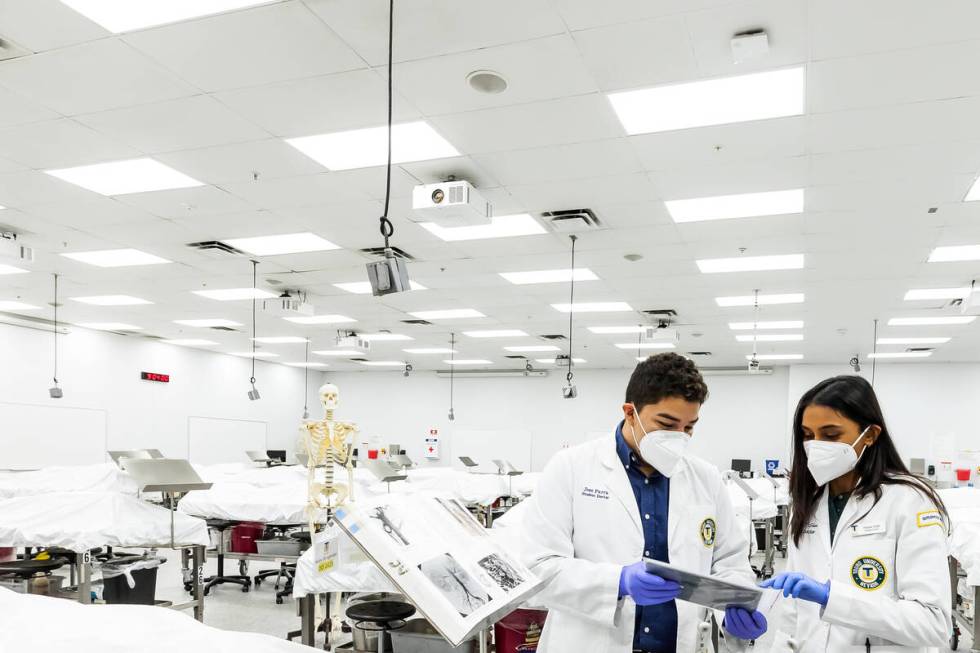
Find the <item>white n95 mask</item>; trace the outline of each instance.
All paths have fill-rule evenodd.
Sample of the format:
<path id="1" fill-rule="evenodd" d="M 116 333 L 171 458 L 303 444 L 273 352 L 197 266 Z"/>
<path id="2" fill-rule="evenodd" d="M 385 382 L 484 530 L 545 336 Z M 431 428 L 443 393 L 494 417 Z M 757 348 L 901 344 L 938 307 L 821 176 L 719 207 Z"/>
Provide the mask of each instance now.
<path id="1" fill-rule="evenodd" d="M 654 431 L 648 434 L 644 429 L 637 415 L 635 414 L 636 421 L 645 436 L 638 442 L 639 452 L 642 458 L 660 473 L 669 478 L 676 472 L 681 462 L 686 455 L 691 438 L 687 433 L 675 431 Z M 633 433 L 634 442 L 636 442 L 635 429 Z"/>
<path id="2" fill-rule="evenodd" d="M 823 486 L 835 479 L 853 470 L 856 466 L 860 458 L 855 452 L 854 448 L 863 438 L 870 427 L 869 425 L 852 444 L 841 442 L 834 442 L 811 440 L 803 442 L 804 449 L 807 456 L 807 465 L 810 472 L 818 486 Z M 866 446 L 861 455 L 867 450 Z"/>

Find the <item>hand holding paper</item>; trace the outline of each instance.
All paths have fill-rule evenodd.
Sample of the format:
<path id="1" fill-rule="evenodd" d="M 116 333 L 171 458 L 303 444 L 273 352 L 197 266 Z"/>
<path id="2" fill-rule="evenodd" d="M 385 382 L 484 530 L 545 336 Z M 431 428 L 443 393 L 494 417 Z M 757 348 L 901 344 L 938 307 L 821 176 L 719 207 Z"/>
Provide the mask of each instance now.
<path id="1" fill-rule="evenodd" d="M 767 631 L 768 625 L 765 616 L 759 611 L 750 611 L 736 607 L 730 607 L 726 609 L 723 624 L 724 629 L 735 637 L 745 640 L 753 640 L 759 638 Z"/>
<path id="2" fill-rule="evenodd" d="M 646 571 L 645 562 L 641 561 L 622 568 L 619 585 L 619 597 L 630 596 L 637 605 L 644 606 L 666 603 L 675 599 L 682 589 L 678 583 L 666 580 L 659 576 Z"/>

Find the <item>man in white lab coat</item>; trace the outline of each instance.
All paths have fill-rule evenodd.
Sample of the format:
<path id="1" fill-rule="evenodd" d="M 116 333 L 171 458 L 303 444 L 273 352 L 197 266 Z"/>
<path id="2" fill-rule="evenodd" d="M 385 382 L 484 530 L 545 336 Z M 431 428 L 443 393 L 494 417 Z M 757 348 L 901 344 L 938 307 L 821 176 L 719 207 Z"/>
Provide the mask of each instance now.
<path id="1" fill-rule="evenodd" d="M 542 653 L 674 653 L 699 653 L 709 628 L 704 626 L 708 611 L 692 603 L 675 601 L 679 586 L 645 571 L 641 558 L 658 559 L 694 571 L 748 584 L 754 582 L 744 530 L 737 523 L 718 469 L 685 452 L 708 390 L 694 363 L 674 353 L 653 355 L 636 367 L 627 386 L 624 419 L 609 436 L 561 451 L 547 464 L 534 495 L 528 500 L 523 527 L 522 553 L 528 566 L 548 582 L 535 601 L 550 610 L 538 649 Z M 731 607 L 724 616 L 723 649 L 738 650 L 767 630 L 762 614 Z"/>

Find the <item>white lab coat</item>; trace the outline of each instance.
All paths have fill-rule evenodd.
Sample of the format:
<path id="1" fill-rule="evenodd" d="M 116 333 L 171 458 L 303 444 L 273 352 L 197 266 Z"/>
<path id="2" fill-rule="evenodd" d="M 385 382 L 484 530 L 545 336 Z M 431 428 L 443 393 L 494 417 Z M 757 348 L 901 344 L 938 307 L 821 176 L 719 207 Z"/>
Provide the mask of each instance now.
<path id="1" fill-rule="evenodd" d="M 881 498 L 875 506 L 873 495 L 848 500 L 831 546 L 827 491 L 823 492 L 798 547 L 789 539 L 787 571 L 799 571 L 821 582 L 832 579 L 827 607 L 810 602 L 781 599 L 776 612 L 773 652 L 798 651 L 805 653 L 852 651 L 865 653 L 869 642 L 872 652 L 896 651 L 920 653 L 947 646 L 951 631 L 951 596 L 946 531 L 932 502 L 922 492 L 904 485 L 883 485 Z M 862 562 L 871 564 L 864 580 L 860 569 Z M 879 570 L 867 557 L 875 560 L 884 567 Z M 865 588 L 858 584 L 873 579 Z"/>
<path id="2" fill-rule="evenodd" d="M 617 455 L 615 438 L 607 437 L 558 452 L 545 468 L 536 491 L 528 501 L 522 527 L 522 556 L 529 567 L 549 582 L 533 602 L 549 610 L 538 649 L 539 653 L 628 653 L 632 651 L 635 622 L 635 605 L 631 598 L 618 599 L 620 569 L 644 557 L 644 540 L 637 503 L 623 464 Z M 738 525 L 718 469 L 702 460 L 687 457 L 670 480 L 668 516 L 668 551 L 671 564 L 749 584 L 755 579 L 748 560 L 747 528 Z M 698 630 L 708 611 L 691 603 L 678 601 L 677 653 L 694 653 L 698 644 Z M 712 518 L 716 525 L 713 544 L 702 540 L 702 524 Z M 745 643 L 729 636 L 722 646 L 728 650 L 742 650 Z"/>

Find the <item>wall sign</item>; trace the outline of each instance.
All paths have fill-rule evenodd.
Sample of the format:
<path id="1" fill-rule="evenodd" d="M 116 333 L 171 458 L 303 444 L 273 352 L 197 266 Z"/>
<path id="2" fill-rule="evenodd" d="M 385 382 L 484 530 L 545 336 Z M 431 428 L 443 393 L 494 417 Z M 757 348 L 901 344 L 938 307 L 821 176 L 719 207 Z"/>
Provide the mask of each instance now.
<path id="1" fill-rule="evenodd" d="M 170 382 L 170 374 L 165 374 L 143 371 L 145 372 L 141 372 L 141 379 L 143 380 L 166 383 Z"/>

